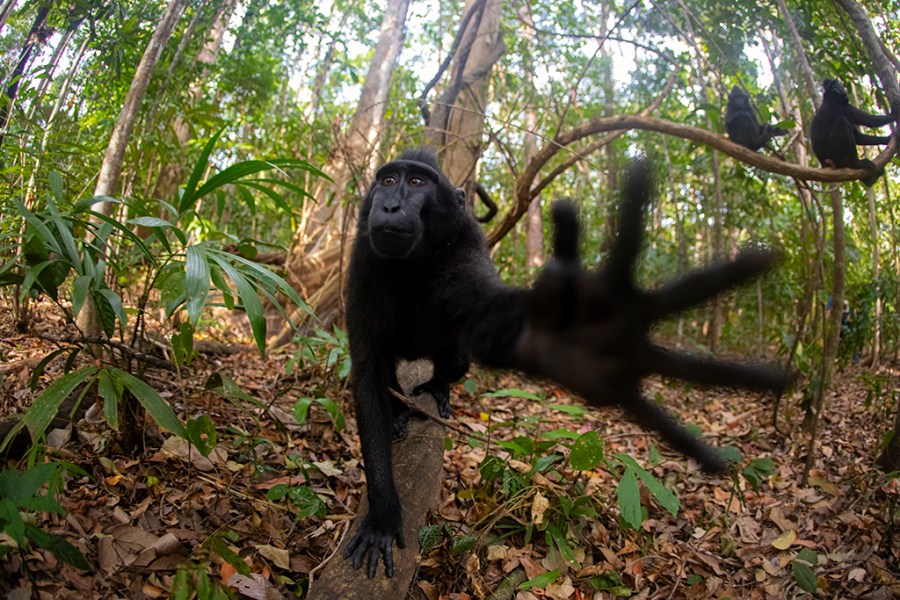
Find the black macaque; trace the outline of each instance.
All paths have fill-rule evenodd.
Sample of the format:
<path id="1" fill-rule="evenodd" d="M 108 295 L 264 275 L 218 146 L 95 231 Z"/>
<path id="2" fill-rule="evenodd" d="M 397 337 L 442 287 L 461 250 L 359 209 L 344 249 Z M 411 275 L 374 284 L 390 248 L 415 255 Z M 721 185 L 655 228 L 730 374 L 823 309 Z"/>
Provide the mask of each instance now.
<path id="1" fill-rule="evenodd" d="M 721 457 L 660 406 L 641 395 L 641 380 L 652 372 L 704 384 L 739 386 L 757 390 L 782 390 L 790 380 L 787 374 L 776 367 L 743 365 L 677 353 L 652 344 L 648 335 L 655 322 L 697 305 L 768 270 L 775 262 L 771 251 L 747 249 L 730 262 L 700 270 L 651 292 L 636 287 L 632 272 L 641 247 L 643 211 L 651 196 L 649 167 L 640 163 L 629 173 L 620 214 L 620 230 L 607 265 L 597 271 L 583 271 L 577 255 L 578 226 L 574 205 L 561 200 L 553 208 L 555 254 L 532 289 L 516 289 L 501 282 L 489 257 L 488 248 L 476 220 L 464 213 L 464 194 L 449 183 L 429 150 L 414 150 L 381 167 L 362 204 L 350 265 L 347 312 L 357 422 L 367 478 L 369 511 L 344 553 L 358 569 L 368 553 L 367 574 L 372 578 L 381 556 L 388 578 L 393 575 L 392 542 L 403 548 L 401 507 L 392 473 L 391 442 L 393 434 L 404 434 L 410 410 L 388 390 L 400 390 L 396 377 L 397 359 L 431 358 L 435 364 L 434 378 L 418 387 L 436 395 L 442 416 L 450 415 L 449 384 L 463 376 L 471 358 L 488 367 L 511 368 L 554 379 L 596 406 L 618 405 L 628 417 L 657 433 L 676 450 L 696 460 L 708 472 L 721 472 L 727 467 Z"/>
<path id="2" fill-rule="evenodd" d="M 773 137 L 786 135 L 788 130 L 768 124 L 760 124 L 750 104 L 750 97 L 744 90 L 734 85 L 729 94 L 726 110 L 726 129 L 731 140 L 754 151 L 758 150 L 769 143 Z"/>
<path id="3" fill-rule="evenodd" d="M 890 143 L 891 136 L 882 136 L 863 134 L 856 125 L 864 125 L 868 127 L 880 127 L 895 121 L 900 115 L 900 107 L 896 102 L 888 115 L 877 115 L 866 113 L 851 105 L 846 91 L 839 81 L 826 78 L 823 82 L 823 102 L 816 111 L 811 122 L 810 138 L 813 151 L 823 167 L 842 168 L 862 168 L 870 171 L 872 175 L 862 180 L 867 186 L 872 186 L 884 171 L 869 159 L 859 159 L 856 145 L 877 145 Z"/>

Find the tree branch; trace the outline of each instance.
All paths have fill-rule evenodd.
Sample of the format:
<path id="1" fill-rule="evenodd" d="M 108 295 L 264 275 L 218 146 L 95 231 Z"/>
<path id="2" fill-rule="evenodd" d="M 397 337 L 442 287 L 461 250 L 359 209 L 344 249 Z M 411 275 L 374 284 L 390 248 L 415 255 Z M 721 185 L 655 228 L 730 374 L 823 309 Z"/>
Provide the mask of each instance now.
<path id="1" fill-rule="evenodd" d="M 750 150 L 731 141 L 725 137 L 704 129 L 647 116 L 635 115 L 624 115 L 612 117 L 593 119 L 562 133 L 555 139 L 544 145 L 529 162 L 517 181 L 515 194 L 516 204 L 488 235 L 488 243 L 493 245 L 509 232 L 526 212 L 528 205 L 541 189 L 531 187 L 532 183 L 543 168 L 561 149 L 588 136 L 604 132 L 636 129 L 655 132 L 691 140 L 700 144 L 709 146 L 740 161 L 765 171 L 807 181 L 840 182 L 862 179 L 870 175 L 866 169 L 828 169 L 804 167 Z M 895 136 L 885 149 L 873 160 L 879 167 L 886 165 L 897 152 L 898 142 Z"/>

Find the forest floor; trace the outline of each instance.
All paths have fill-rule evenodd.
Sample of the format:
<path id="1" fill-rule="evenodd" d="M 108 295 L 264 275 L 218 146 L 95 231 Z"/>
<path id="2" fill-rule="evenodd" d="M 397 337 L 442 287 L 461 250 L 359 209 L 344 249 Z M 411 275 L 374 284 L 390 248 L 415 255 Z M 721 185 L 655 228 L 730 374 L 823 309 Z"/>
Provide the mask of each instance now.
<path id="1" fill-rule="evenodd" d="M 506 372 L 473 370 L 468 381 L 454 385 L 452 421 L 461 431 L 449 430 L 441 502 L 432 519 L 434 533 L 409 597 L 452 600 L 475 598 L 765 598 L 778 599 L 809 596 L 800 585 L 816 586 L 815 598 L 900 598 L 900 481 L 871 468 L 895 398 L 899 371 L 887 367 L 873 373 L 851 365 L 840 369 L 828 398 L 808 485 L 800 485 L 808 438 L 800 429 L 799 393 L 782 401 L 779 434 L 772 428 L 772 398 L 738 392 L 691 389 L 677 382 L 647 381 L 647 393 L 701 428 L 712 445 L 736 447 L 744 457 L 741 469 L 755 459 L 771 458 L 774 469 L 748 475 L 709 477 L 654 443 L 654 438 L 629 423 L 614 409 L 584 411 L 562 390 Z M 115 448 L 110 430 L 89 410 L 70 437 L 51 432 L 47 459 L 69 461 L 88 473 L 69 477 L 60 499 L 65 515 L 34 514 L 35 525 L 67 539 L 87 557 L 91 571 L 77 570 L 43 549 L 13 550 L 0 560 L 0 592 L 8 598 L 169 598 L 178 568 L 195 567 L 246 598 L 279 598 L 300 594 L 323 560 L 343 560 L 333 554 L 355 512 L 364 480 L 350 394 L 338 372 L 344 355 L 335 350 L 333 366 L 325 366 L 331 347 L 309 345 L 317 354 L 287 369 L 297 346 L 262 357 L 249 347 L 237 354 L 201 354 L 180 374 L 149 368 L 144 376 L 184 419 L 207 414 L 217 426 L 217 444 L 208 457 L 149 423 L 143 454 L 126 456 Z M 64 360 L 52 361 L 35 391 L 28 385 L 35 365 L 58 346 L 37 334 L 64 335 L 67 325 L 42 308 L 30 333 L 16 333 L 8 309 L 0 303 L 0 419 L 21 411 L 64 369 Z M 617 490 L 624 464 L 612 458 L 619 452 L 628 453 L 676 494 L 682 506 L 673 517 L 642 484 L 643 525 L 635 531 L 620 517 Z M 572 434 L 599 431 L 609 461 L 591 470 L 575 471 L 568 462 Z M 495 485 L 485 483 L 480 467 L 488 456 L 500 457 L 504 472 Z M 234 380 L 241 390 L 207 384 L 215 372 Z M 485 393 L 519 389 L 544 399 L 517 392 L 486 398 Z M 495 440 L 485 445 L 460 431 Z M 540 471 L 529 466 L 549 456 Z M 530 452 L 528 439 L 542 447 Z M 10 543 L 0 532 L 0 546 Z"/>

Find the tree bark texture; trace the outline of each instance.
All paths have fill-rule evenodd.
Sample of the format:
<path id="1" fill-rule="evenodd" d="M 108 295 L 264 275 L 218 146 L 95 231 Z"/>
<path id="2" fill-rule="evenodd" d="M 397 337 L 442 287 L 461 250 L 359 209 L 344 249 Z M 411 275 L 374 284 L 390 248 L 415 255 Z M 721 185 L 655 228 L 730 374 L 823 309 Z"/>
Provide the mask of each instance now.
<path id="1" fill-rule="evenodd" d="M 368 510 L 365 489 L 362 493 L 356 516 L 338 548 L 310 588 L 307 600 L 355 600 L 404 599 L 414 580 L 420 558 L 418 546 L 418 531 L 426 525 L 428 512 L 436 507 L 440 498 L 445 431 L 443 427 L 430 419 L 410 419 L 408 436 L 393 446 L 393 465 L 397 488 L 403 508 L 403 533 L 406 544 L 406 549 L 393 548 L 394 576 L 388 580 L 380 567 L 372 580 L 366 578 L 365 567 L 355 570 L 343 556 L 344 551 Z M 398 370 L 399 382 L 407 394 L 416 384 L 431 378 L 431 365 L 426 360 L 402 364 Z M 424 412 L 435 412 L 434 402 L 430 394 L 414 398 Z"/>
<path id="2" fill-rule="evenodd" d="M 850 17 L 866 49 L 877 75 L 889 98 L 892 103 L 900 102 L 900 85 L 897 80 L 897 73 L 884 51 L 883 46 L 872 25 L 865 8 L 854 0 L 835 0 L 836 4 L 842 8 Z"/>
<path id="3" fill-rule="evenodd" d="M 121 112 L 111 135 L 94 191 L 95 196 L 109 195 L 115 193 L 126 149 L 132 133 L 138 112 L 145 96 L 148 84 L 162 52 L 171 35 L 184 6 L 186 0 L 171 0 L 148 44 L 135 72 Z M 105 202 L 94 208 L 108 215 L 112 206 Z"/>
<path id="4" fill-rule="evenodd" d="M 434 105 L 426 132 L 426 140 L 438 149 L 443 170 L 452 183 L 465 189 L 467 196 L 467 207 L 471 212 L 475 196 L 475 169 L 484 147 L 483 136 L 487 92 L 492 68 L 506 49 L 499 28 L 502 0 L 467 0 L 464 12 L 476 11 L 465 23 L 465 29 L 460 34 L 460 43 L 452 64 L 451 79 L 446 90 Z"/>
<path id="5" fill-rule="evenodd" d="M 150 79 L 164 48 L 172 33 L 186 0 L 171 0 L 148 44 L 135 72 L 121 112 L 112 132 L 98 177 L 93 196 L 106 196 L 114 193 L 119 179 L 126 149 L 135 125 L 136 117 L 145 96 Z M 95 337 L 101 332 L 94 304 L 89 293 L 76 322 L 80 330 L 86 337 Z M 94 205 L 94 210 L 110 216 L 113 204 L 109 202 L 101 202 Z M 92 217 L 92 221 L 99 225 L 103 222 Z"/>
<path id="6" fill-rule="evenodd" d="M 8 80 L 8 84 L 4 96 L 0 98 L 0 146 L 2 146 L 9 123 L 13 105 L 16 99 L 19 87 L 27 67 L 35 48 L 46 40 L 53 33 L 46 25 L 47 16 L 49 12 L 49 6 L 41 6 L 37 11 L 30 31 L 26 39 L 24 47 L 20 51 L 18 60 Z"/>
<path id="7" fill-rule="evenodd" d="M 815 402 L 812 425 L 806 455 L 806 462 L 801 485 L 806 485 L 814 460 L 818 429 L 825 406 L 825 398 L 831 384 L 840 341 L 841 319 L 844 298 L 846 269 L 845 260 L 845 230 L 843 218 L 843 205 L 840 188 L 834 185 L 830 193 L 833 224 L 833 275 L 831 301 L 831 309 L 826 327 L 821 369 L 821 383 Z"/>

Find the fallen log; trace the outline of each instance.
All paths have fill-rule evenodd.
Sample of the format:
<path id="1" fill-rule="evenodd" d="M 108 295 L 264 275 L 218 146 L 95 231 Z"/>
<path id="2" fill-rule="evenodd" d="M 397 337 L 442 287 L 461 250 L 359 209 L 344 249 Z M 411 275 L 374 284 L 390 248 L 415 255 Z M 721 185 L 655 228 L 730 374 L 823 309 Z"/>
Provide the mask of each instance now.
<path id="1" fill-rule="evenodd" d="M 368 510 L 368 504 L 364 492 L 349 532 L 315 581 L 311 585 L 307 600 L 364 600 L 405 598 L 414 581 L 421 555 L 418 540 L 418 531 L 426 525 L 428 512 L 438 505 L 441 487 L 445 429 L 433 420 L 412 418 L 409 422 L 408 436 L 392 446 L 394 474 L 403 510 L 403 532 L 406 549 L 393 548 L 394 576 L 389 579 L 385 577 L 382 562 L 374 579 L 367 579 L 365 565 L 357 571 L 353 569 L 350 561 L 343 558 L 344 551 Z M 406 394 L 425 412 L 435 413 L 435 404 L 431 395 L 411 396 L 411 388 L 431 377 L 431 364 L 425 360 L 402 364 L 398 370 L 398 379 Z"/>

